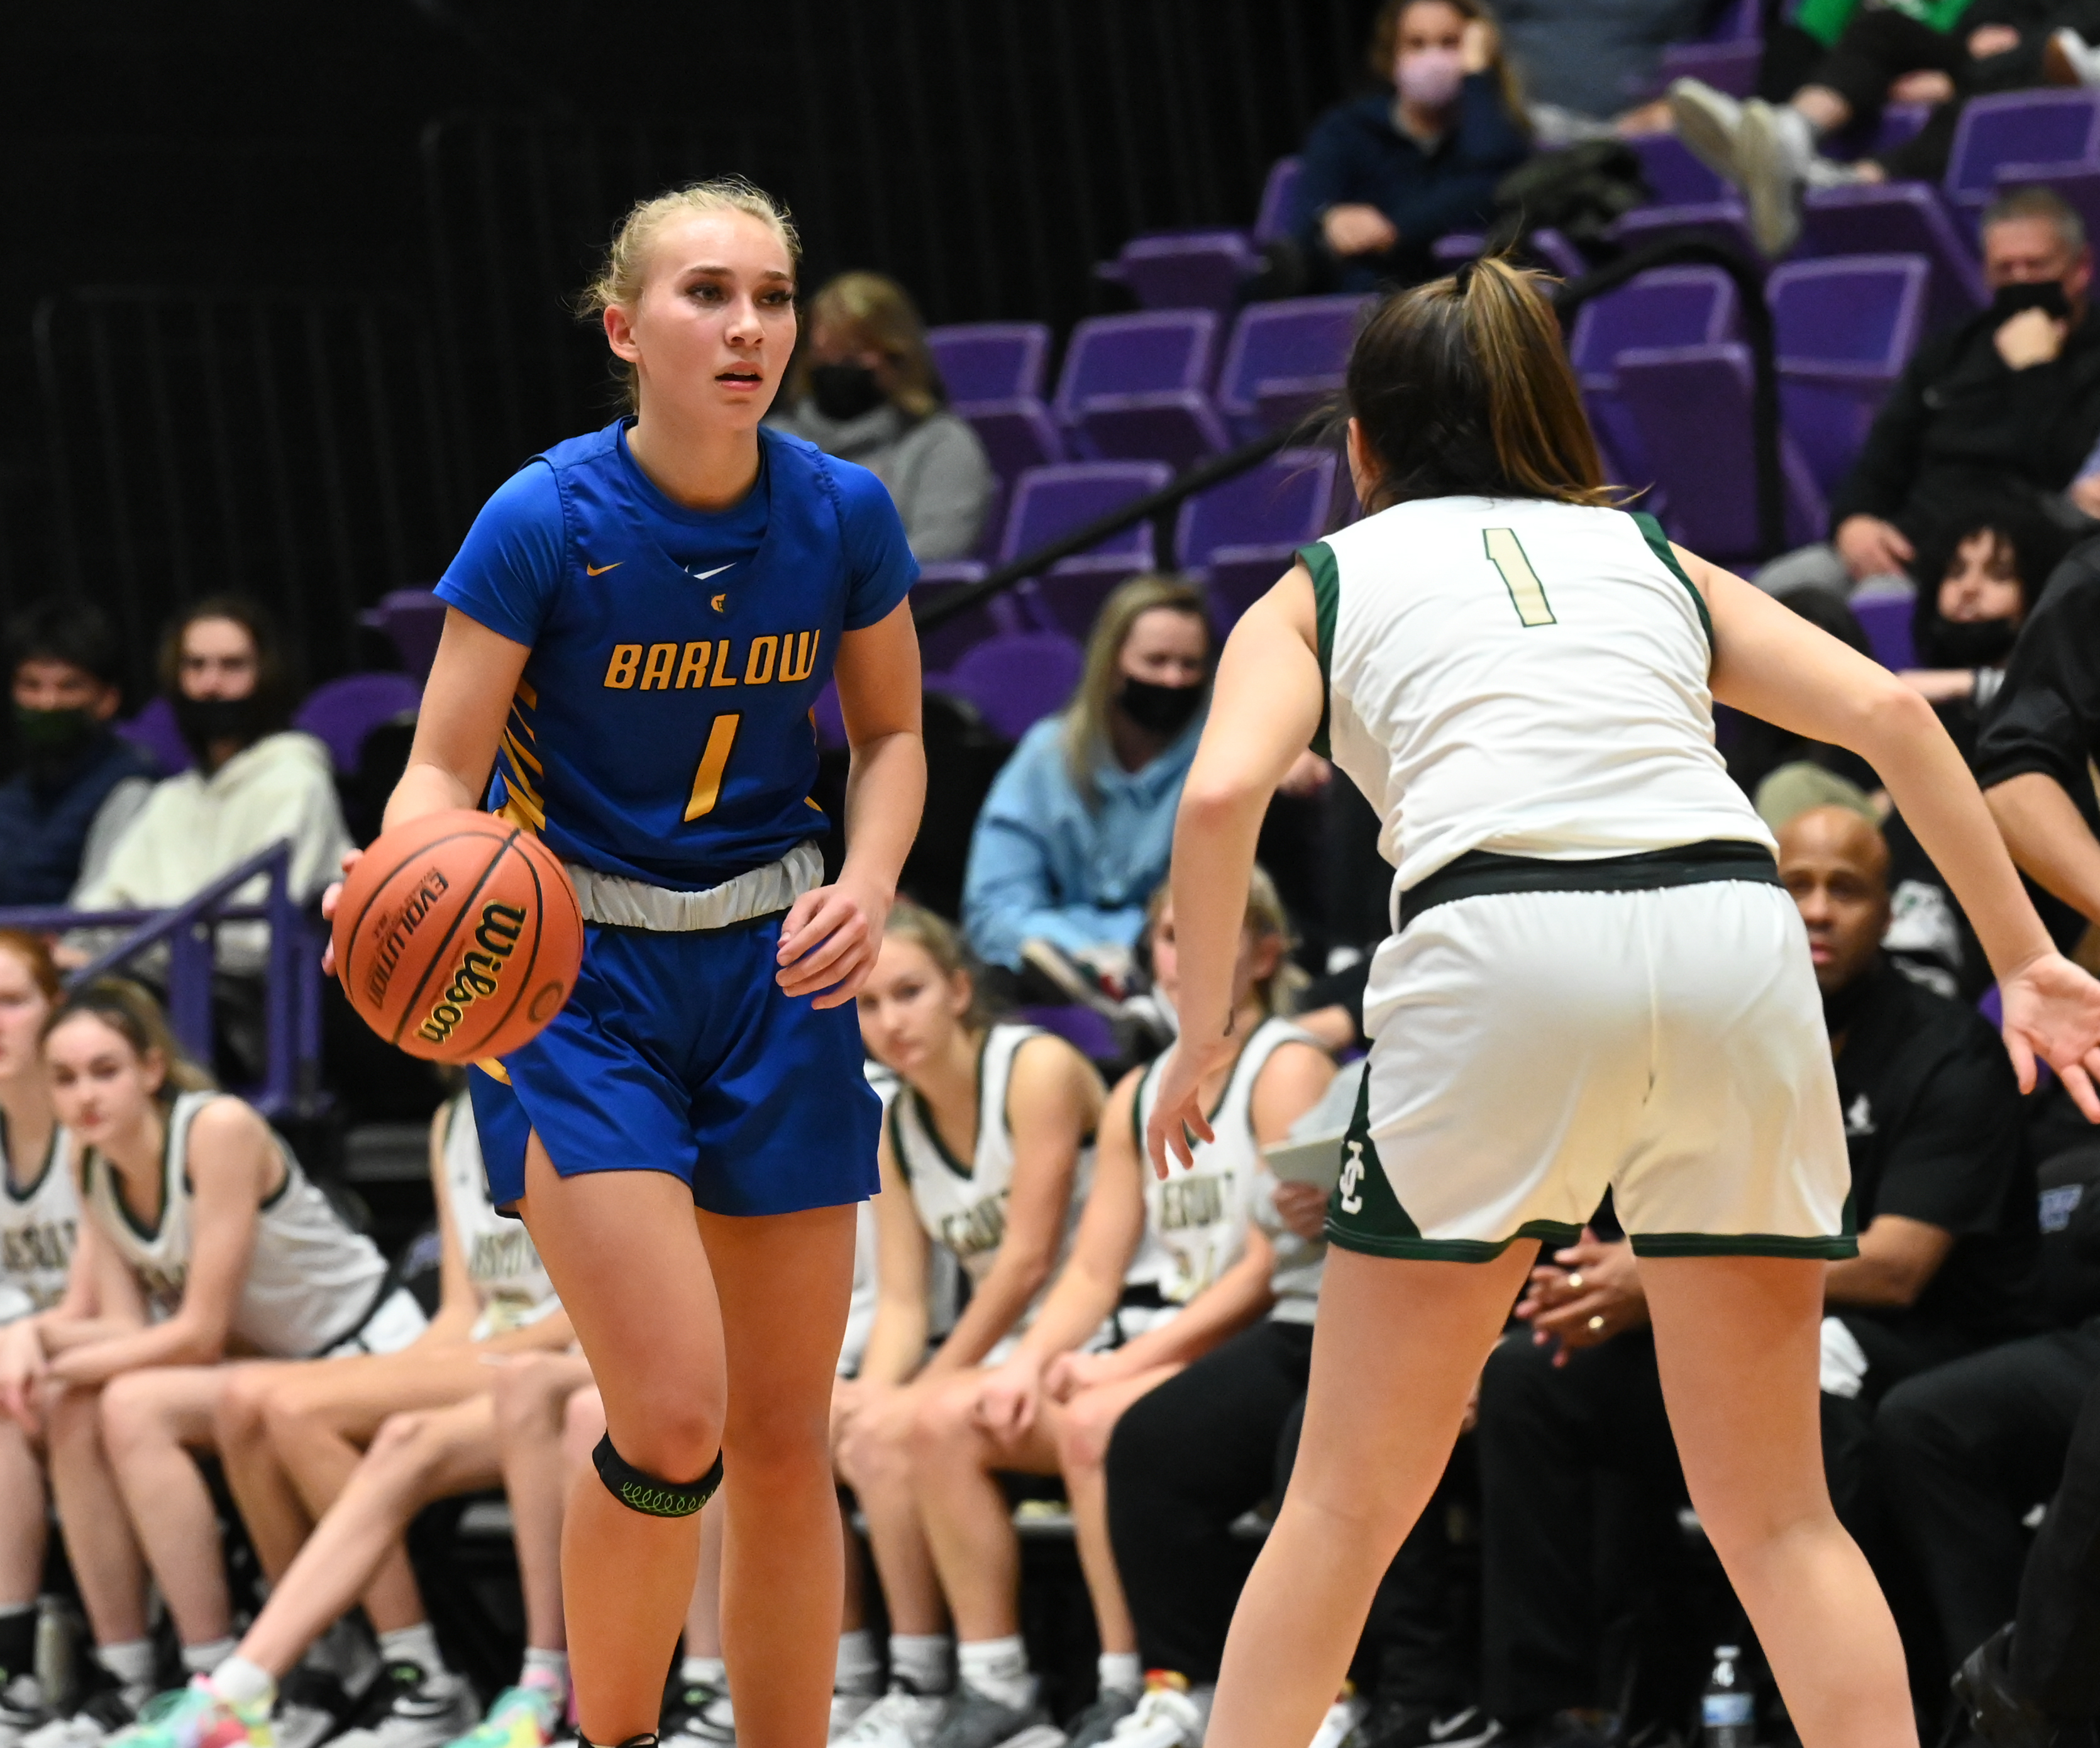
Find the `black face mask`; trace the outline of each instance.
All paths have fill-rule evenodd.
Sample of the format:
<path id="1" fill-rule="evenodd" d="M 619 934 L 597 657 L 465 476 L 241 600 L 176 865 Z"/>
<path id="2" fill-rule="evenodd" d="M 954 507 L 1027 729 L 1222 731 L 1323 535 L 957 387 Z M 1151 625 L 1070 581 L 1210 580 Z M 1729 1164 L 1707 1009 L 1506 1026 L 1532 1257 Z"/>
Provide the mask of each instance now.
<path id="1" fill-rule="evenodd" d="M 1948 666 L 1960 669 L 1997 666 L 2009 656 L 2018 636 L 2016 624 L 2008 618 L 1962 622 L 1943 620 L 1933 628 L 1930 641 L 1935 656 Z"/>
<path id="2" fill-rule="evenodd" d="M 2043 280 L 2010 284 L 1998 288 L 1992 298 L 1992 312 L 1994 322 L 2000 323 L 2028 309 L 2040 309 L 2056 320 L 2068 320 L 2071 311 L 2066 292 L 2059 280 Z"/>
<path id="3" fill-rule="evenodd" d="M 261 736 L 260 718 L 254 697 L 195 699 L 178 694 L 173 701 L 174 715 L 181 736 L 201 765 L 207 761 L 208 750 L 214 743 L 232 740 L 245 747 Z"/>
<path id="4" fill-rule="evenodd" d="M 1169 686 L 1125 677 L 1115 700 L 1125 715 L 1141 730 L 1164 738 L 1172 739 L 1187 726 L 1201 707 L 1206 691 L 1202 684 Z"/>
<path id="5" fill-rule="evenodd" d="M 24 765 L 33 775 L 66 766 L 92 739 L 101 725 L 92 710 L 84 707 L 58 709 L 34 708 L 17 705 L 15 708 L 15 737 Z"/>
<path id="6" fill-rule="evenodd" d="M 827 418 L 841 422 L 855 419 L 881 405 L 886 398 L 870 368 L 857 364 L 818 364 L 810 369 L 810 395 L 819 413 Z"/>

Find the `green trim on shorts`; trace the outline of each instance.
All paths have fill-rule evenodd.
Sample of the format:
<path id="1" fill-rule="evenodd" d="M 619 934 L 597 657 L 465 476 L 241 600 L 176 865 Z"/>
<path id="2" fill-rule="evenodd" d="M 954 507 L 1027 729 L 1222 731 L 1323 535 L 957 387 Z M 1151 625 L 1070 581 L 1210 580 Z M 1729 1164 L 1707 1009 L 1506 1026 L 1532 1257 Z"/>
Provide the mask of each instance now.
<path id="1" fill-rule="evenodd" d="M 1708 605 L 1679 563 L 1667 537 L 1656 518 L 1647 511 L 1627 511 L 1655 556 L 1682 583 L 1692 598 L 1709 646 L 1710 660 L 1714 645 L 1714 629 Z"/>
<path id="2" fill-rule="evenodd" d="M 1364 1254 L 1396 1259 L 1484 1263 L 1498 1258 L 1511 1245 L 1524 1240 L 1543 1241 L 1563 1247 L 1579 1239 L 1581 1229 L 1572 1224 L 1548 1221 L 1529 1221 L 1508 1238 L 1496 1241 L 1464 1239 L 1436 1240 L 1420 1238 L 1386 1237 L 1343 1226 L 1331 1216 L 1326 1228 L 1327 1238 L 1336 1247 Z"/>
<path id="3" fill-rule="evenodd" d="M 1310 744 L 1312 751 L 1323 757 L 1330 757 L 1331 664 L 1339 606 L 1339 567 L 1332 548 L 1322 541 L 1299 549 L 1295 557 L 1306 567 L 1312 580 L 1315 598 L 1318 664 L 1323 687 L 1323 707 L 1319 725 Z"/>
<path id="4" fill-rule="evenodd" d="M 1760 1234 L 1713 1234 L 1683 1233 L 1632 1234 L 1630 1238 L 1636 1257 L 1754 1256 L 1833 1261 L 1852 1259 L 1859 1254 L 1856 1238 L 1849 1234 L 1824 1237 L 1793 1237 Z"/>

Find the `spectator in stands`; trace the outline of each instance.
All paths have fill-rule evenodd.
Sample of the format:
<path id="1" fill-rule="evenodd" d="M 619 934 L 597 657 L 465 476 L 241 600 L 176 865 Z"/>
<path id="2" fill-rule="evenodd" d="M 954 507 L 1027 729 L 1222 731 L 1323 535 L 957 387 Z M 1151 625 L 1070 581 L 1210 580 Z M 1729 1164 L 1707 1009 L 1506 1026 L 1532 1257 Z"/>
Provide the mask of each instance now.
<path id="1" fill-rule="evenodd" d="M 2032 1328 L 2028 1283 L 2036 1247 L 2034 1176 L 2020 1147 L 2018 1094 L 2009 1060 L 1992 1028 L 1972 1009 L 1924 990 L 1887 964 L 1877 945 L 1889 920 L 1885 851 L 1873 827 L 1840 808 L 1806 812 L 1780 834 L 1780 873 L 1799 906 L 1824 1004 L 1851 1164 L 1859 1256 L 1828 1265 L 1822 1371 L 1825 1459 L 1839 1511 L 1856 1521 L 1868 1485 L 1871 1408 L 1903 1379 Z M 1686 1498 L 1664 1411 L 1639 1268 L 1626 1243 L 1590 1233 L 1535 1271 L 1519 1310 L 1533 1335 L 1505 1340 L 1482 1375 L 1479 1428 L 1484 1558 L 1484 1702 L 1520 1742 L 1580 1728 L 1554 1717 L 1597 1702 L 1588 1501 L 1592 1468 L 1629 1472 L 1658 1504 Z"/>
<path id="2" fill-rule="evenodd" d="M 858 1377 L 836 1386 L 832 1415 L 837 1465 L 862 1505 L 890 1622 L 889 1693 L 862 1712 L 842 1740 L 858 1748 L 925 1748 L 953 1681 L 943 1601 L 914 1489 L 911 1445 L 921 1402 L 960 1377 L 1005 1357 L 1039 1309 L 1079 1218 L 1074 1186 L 1086 1181 L 1105 1095 L 1098 1075 L 1068 1042 L 1027 1026 L 986 1023 L 955 932 L 933 915 L 903 902 L 892 912 L 876 965 L 858 997 L 863 1038 L 871 1054 L 904 1083 L 891 1102 L 880 1146 L 879 1304 Z M 968 1303 L 946 1338 L 929 1349 L 932 1323 L 929 1267 L 937 1246 L 952 1255 L 972 1282 Z"/>
<path id="3" fill-rule="evenodd" d="M 207 1672 L 230 1653 L 232 1614 L 216 1507 L 196 1458 L 213 1453 L 214 1410 L 240 1370 L 231 1354 L 298 1359 L 328 1353 L 389 1353 L 413 1340 L 426 1319 L 368 1239 L 352 1232 L 256 1110 L 223 1094 L 175 1047 L 157 1007 L 137 986 L 104 978 L 70 992 L 46 1022 L 42 1049 L 56 1113 L 82 1150 L 81 1222 L 65 1304 L 10 1325 L 0 1337 L 0 1406 L 28 1429 L 48 1439 L 51 1481 L 68 1552 L 104 1663 L 123 1684 L 104 1713 L 89 1712 L 69 1741 L 99 1742 L 104 1724 L 137 1709 L 153 1666 L 133 1544 L 143 1551 L 193 1675 Z M 112 1269 L 130 1277 L 128 1311 L 143 1300 L 151 1321 L 110 1313 L 112 1299 L 93 1286 Z M 77 1314 L 77 1300 L 93 1300 L 101 1314 Z"/>
<path id="4" fill-rule="evenodd" d="M 78 883 L 92 878 L 106 863 L 115 842 L 145 802 L 157 773 L 149 757 L 109 727 L 121 701 L 119 652 L 114 631 L 100 610 L 83 603 L 51 600 L 23 612 L 9 627 L 7 639 L 20 770 L 0 788 L 0 906 L 63 904 Z"/>
<path id="5" fill-rule="evenodd" d="M 1257 867 L 1249 894 L 1231 992 L 1238 1048 L 1203 1084 L 1216 1139 L 1197 1145 L 1192 1168 L 1163 1184 L 1146 1168 L 1139 1141 L 1149 1107 L 1150 1070 L 1132 1070 L 1101 1112 L 1094 1174 L 1070 1259 L 1011 1354 L 996 1366 L 944 1380 L 920 1402 L 910 1454 L 919 1513 L 955 1627 L 962 1678 L 934 1748 L 988 1748 L 1046 1719 L 1020 1635 L 1019 1546 L 999 1476 L 1003 1471 L 1063 1477 L 1101 1645 L 1096 1703 L 1069 1725 L 1073 1748 L 1093 1748 L 1137 1706 L 1145 1666 L 1109 1538 L 1104 1459 L 1110 1432 L 1126 1409 L 1268 1311 L 1276 1255 L 1253 1207 L 1264 1191 L 1262 1149 L 1279 1143 L 1334 1079 L 1333 1062 L 1310 1036 L 1278 1017 L 1293 981 L 1288 922 L 1272 881 Z M 1179 987 L 1172 909 L 1164 887 L 1154 898 L 1149 943 L 1159 991 L 1171 1004 Z"/>
<path id="6" fill-rule="evenodd" d="M 1814 188 L 1900 180 L 1939 181 L 1944 176 L 1962 102 L 1976 95 L 2076 79 L 2067 68 L 2045 64 L 2049 24 L 2063 7 L 2048 0 L 1975 0 L 1959 7 L 1864 6 L 1855 10 L 1834 32 L 1819 24 L 1831 44 L 1785 103 L 1740 102 L 1696 79 L 1679 80 L 1669 93 L 1673 116 L 1684 142 L 1718 174 L 1744 190 L 1758 245 L 1774 260 L 1789 253 L 1798 236 L 1801 197 Z M 1820 143 L 1860 122 L 1871 126 L 1887 102 L 1931 104 L 1934 108 L 1923 129 L 1888 153 L 1848 163 L 1820 156 Z M 1827 4 L 1803 10 L 1802 24 L 1818 23 L 1809 14 L 1839 10 Z"/>
<path id="7" fill-rule="evenodd" d="M 880 274 L 857 271 L 836 277 L 815 294 L 807 310 L 807 341 L 787 386 L 787 408 L 774 417 L 776 426 L 876 474 L 895 501 L 913 555 L 922 563 L 967 558 L 977 549 L 995 484 L 990 462 L 974 430 L 946 407 L 946 396 L 919 313 L 903 287 Z"/>
<path id="8" fill-rule="evenodd" d="M 1295 230 L 1317 281 L 1333 291 L 1363 291 L 1424 280 L 1436 271 L 1431 245 L 1445 234 L 1484 228 L 1493 210 L 1494 187 L 1529 151 L 1493 26 L 1478 0 L 1386 0 L 1374 21 L 1368 57 L 1381 91 L 1332 109 L 1317 123 L 1304 148 Z"/>
<path id="9" fill-rule="evenodd" d="M 1668 126 L 1667 111 L 1651 100 L 1664 50 L 1670 43 L 1698 37 L 1719 10 L 1712 0 L 1615 0 L 1608 6 L 1590 0 L 1498 0 L 1493 10 L 1529 106 L 1529 118 L 1541 146 L 1560 146 L 1584 138 L 1655 131 Z"/>
<path id="10" fill-rule="evenodd" d="M 1030 728 L 992 785 L 977 820 L 965 879 L 964 918 L 971 948 L 986 965 L 1017 973 L 1027 964 L 1067 999 L 1099 1000 L 1103 987 L 1120 996 L 1129 982 L 1148 897 L 1166 876 L 1180 788 L 1199 738 L 1215 650 L 1202 594 L 1192 585 L 1168 576 L 1135 577 L 1109 598 L 1094 625 L 1079 688 L 1065 711 Z"/>
<path id="11" fill-rule="evenodd" d="M 1805 547 L 1767 566 L 1756 580 L 1774 593 L 1807 583 L 1846 592 L 1874 578 L 1908 592 L 1904 570 L 1916 558 L 1916 545 L 1948 504 L 1983 493 L 2064 513 L 2063 493 L 2080 514 L 2100 514 L 2100 479 L 2076 479 L 2100 432 L 2100 329 L 2088 316 L 2092 259 L 2081 219 L 2053 190 L 2029 186 L 2002 194 L 1985 210 L 1981 227 L 1984 278 L 1995 294 L 1992 307 L 1920 347 L 1883 406 L 1852 469 L 1831 499 L 1832 544 Z"/>
<path id="12" fill-rule="evenodd" d="M 472 1690 L 443 1663 L 401 1539 L 334 1506 L 368 1470 L 396 1477 L 443 1463 L 466 1467 L 474 1428 L 494 1446 L 488 1401 L 501 1362 L 514 1353 L 565 1351 L 573 1336 L 528 1234 L 491 1203 L 470 1105 L 461 1090 L 433 1119 L 429 1151 L 431 1187 L 441 1235 L 441 1296 L 435 1317 L 418 1339 L 398 1352 L 294 1366 L 241 1367 L 217 1399 L 214 1432 L 227 1481 L 271 1589 L 268 1605 L 234 1651 L 168 1711 L 126 1734 L 130 1748 L 184 1748 L 215 1728 L 267 1717 L 277 1700 L 277 1684 L 360 1596 L 377 1640 L 386 1685 L 381 1721 L 390 1748 L 439 1748 L 474 1724 Z M 535 1666 L 525 1687 L 503 1696 L 505 1732 L 517 1748 L 549 1738 L 568 1700 L 564 1668 Z M 428 1432 L 439 1410 L 479 1404 L 461 1441 L 445 1441 Z M 347 1697 L 311 1683 L 292 1694 L 293 1704 L 315 1699 L 339 1718 L 350 1710 Z M 302 1565 L 298 1556 L 312 1538 L 324 1552 Z M 379 1490 L 368 1478 L 360 1495 L 368 1502 Z"/>

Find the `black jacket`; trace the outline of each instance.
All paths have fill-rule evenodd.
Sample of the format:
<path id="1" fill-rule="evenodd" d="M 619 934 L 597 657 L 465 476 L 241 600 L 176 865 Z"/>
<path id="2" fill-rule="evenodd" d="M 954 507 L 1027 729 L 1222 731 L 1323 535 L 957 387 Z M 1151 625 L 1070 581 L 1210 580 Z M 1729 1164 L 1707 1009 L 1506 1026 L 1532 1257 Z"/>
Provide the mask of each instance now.
<path id="1" fill-rule="evenodd" d="M 2089 762 L 2100 757 L 2100 537 L 2076 546 L 2050 576 L 2037 607 L 2025 623 L 2008 663 L 2004 682 L 1979 734 L 1974 766 L 1979 784 L 1987 788 L 2032 771 L 2049 775 L 2066 790 L 2089 826 L 2100 836 L 2100 812 L 2088 774 Z"/>
<path id="2" fill-rule="evenodd" d="M 2015 372 L 2006 367 L 1993 345 L 1998 320 L 1988 310 L 1921 347 L 1883 406 L 1850 474 L 1830 504 L 1833 531 L 1849 516 L 1863 513 L 1890 520 L 1915 536 L 1939 504 L 1984 491 L 2061 493 L 2100 439 L 2100 311 L 2089 311 L 2055 361 Z"/>

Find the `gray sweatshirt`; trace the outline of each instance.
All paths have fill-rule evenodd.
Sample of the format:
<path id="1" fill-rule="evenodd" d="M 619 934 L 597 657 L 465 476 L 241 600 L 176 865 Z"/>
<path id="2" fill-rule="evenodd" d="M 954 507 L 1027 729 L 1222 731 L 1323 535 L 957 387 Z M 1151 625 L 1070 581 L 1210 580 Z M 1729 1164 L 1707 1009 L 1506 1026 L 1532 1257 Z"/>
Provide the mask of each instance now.
<path id="1" fill-rule="evenodd" d="M 991 492 L 994 475 L 977 434 L 961 418 L 943 408 L 915 423 L 893 405 L 885 404 L 850 421 L 827 418 L 807 399 L 773 421 L 779 429 L 815 444 L 826 452 L 866 467 L 883 482 L 896 503 L 912 553 L 922 564 L 969 557 L 976 548 Z"/>

